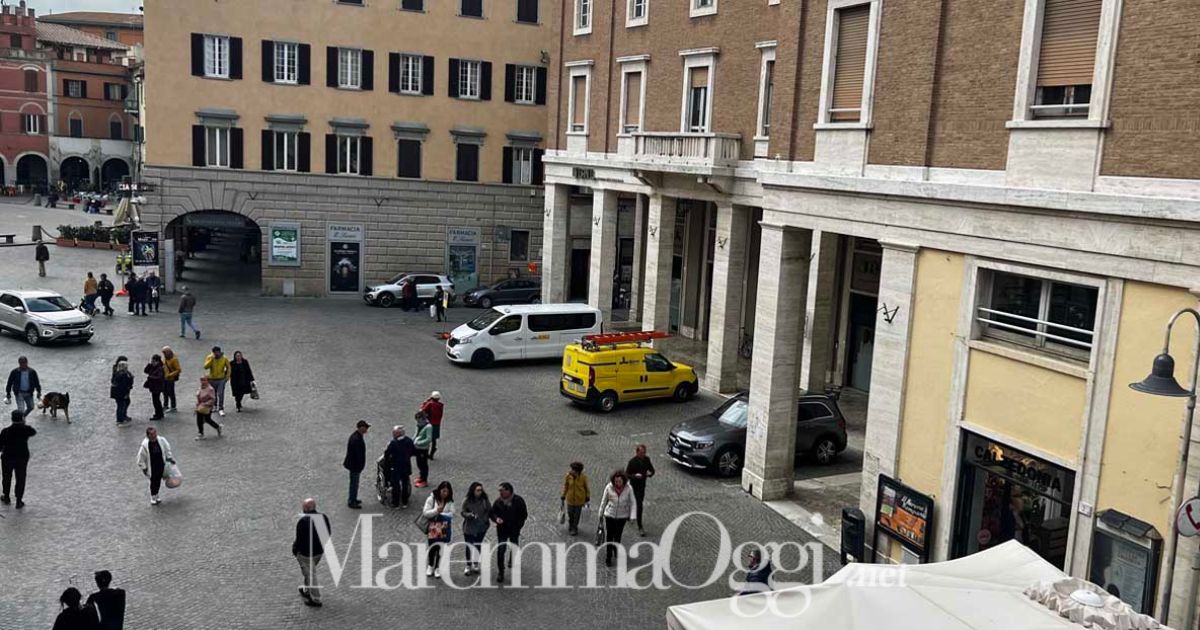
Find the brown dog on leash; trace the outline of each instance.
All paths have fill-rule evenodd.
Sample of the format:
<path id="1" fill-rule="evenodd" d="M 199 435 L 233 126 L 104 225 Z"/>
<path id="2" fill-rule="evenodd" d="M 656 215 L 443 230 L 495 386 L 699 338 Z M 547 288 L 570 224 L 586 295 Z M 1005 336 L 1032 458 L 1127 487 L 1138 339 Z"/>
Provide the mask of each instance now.
<path id="1" fill-rule="evenodd" d="M 49 410 L 52 419 L 56 419 L 59 409 L 63 412 L 68 423 L 71 423 L 69 416 L 69 410 L 70 398 L 68 393 L 49 392 L 43 396 L 38 406 L 42 411 L 43 416 Z"/>

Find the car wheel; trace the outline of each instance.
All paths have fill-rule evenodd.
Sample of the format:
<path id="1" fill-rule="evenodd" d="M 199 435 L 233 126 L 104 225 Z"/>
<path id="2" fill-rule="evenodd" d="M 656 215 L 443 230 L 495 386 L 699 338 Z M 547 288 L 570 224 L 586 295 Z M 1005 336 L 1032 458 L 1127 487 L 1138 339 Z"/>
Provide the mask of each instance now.
<path id="1" fill-rule="evenodd" d="M 599 398 L 597 407 L 602 412 L 607 413 L 613 411 L 618 403 L 618 399 L 616 393 L 612 391 L 606 391 Z"/>
<path id="2" fill-rule="evenodd" d="M 484 349 L 479 349 L 471 356 L 471 366 L 478 368 L 486 368 L 491 366 L 494 361 L 494 355 L 490 350 Z"/>
<path id="3" fill-rule="evenodd" d="M 492 298 L 486 296 L 481 298 L 479 302 L 480 306 L 484 309 L 489 309 L 493 306 L 493 302 Z"/>
<path id="4" fill-rule="evenodd" d="M 674 400 L 681 403 L 689 400 L 693 394 L 693 390 L 689 383 L 680 383 L 676 388 L 673 395 Z"/>
<path id="5" fill-rule="evenodd" d="M 816 462 L 822 465 L 827 465 L 832 463 L 837 455 L 837 445 L 833 438 L 827 436 L 819 439 L 812 451 L 813 457 Z"/>
<path id="6" fill-rule="evenodd" d="M 742 456 L 737 450 L 731 447 L 727 447 L 718 453 L 714 459 L 714 466 L 718 475 L 722 477 L 732 477 L 740 473 L 743 465 Z"/>
<path id="7" fill-rule="evenodd" d="M 540 295 L 536 295 L 531 298 L 531 304 L 541 304 L 542 300 Z"/>
<path id="8" fill-rule="evenodd" d="M 37 346 L 41 342 L 40 334 L 36 327 L 30 324 L 25 330 L 25 338 L 28 343 L 33 346 Z"/>
<path id="9" fill-rule="evenodd" d="M 394 305 L 396 300 L 395 296 L 391 293 L 381 293 L 377 299 L 380 306 L 385 308 L 389 308 Z"/>

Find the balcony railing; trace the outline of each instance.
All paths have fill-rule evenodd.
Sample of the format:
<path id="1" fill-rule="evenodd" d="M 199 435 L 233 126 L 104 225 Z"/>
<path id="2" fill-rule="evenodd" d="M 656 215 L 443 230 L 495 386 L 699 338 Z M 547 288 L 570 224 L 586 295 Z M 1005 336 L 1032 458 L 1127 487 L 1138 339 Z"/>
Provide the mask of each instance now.
<path id="1" fill-rule="evenodd" d="M 633 133 L 635 142 L 634 157 L 639 161 L 667 165 L 714 167 L 735 167 L 741 155 L 741 135 L 722 133 L 663 132 Z"/>

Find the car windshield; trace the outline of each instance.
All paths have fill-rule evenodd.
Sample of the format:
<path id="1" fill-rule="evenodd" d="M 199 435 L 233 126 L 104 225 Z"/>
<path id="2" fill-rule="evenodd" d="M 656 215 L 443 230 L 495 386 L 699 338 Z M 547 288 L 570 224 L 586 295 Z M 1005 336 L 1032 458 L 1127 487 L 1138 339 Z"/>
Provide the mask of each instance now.
<path id="1" fill-rule="evenodd" d="M 490 326 L 499 319 L 505 315 L 499 311 L 492 309 L 479 316 L 467 324 L 472 329 L 478 331 L 482 331 Z"/>
<path id="2" fill-rule="evenodd" d="M 45 297 L 31 298 L 26 300 L 27 308 L 30 313 L 47 313 L 54 312 L 69 311 L 74 308 L 68 301 L 59 296 Z"/>
<path id="3" fill-rule="evenodd" d="M 744 428 L 747 422 L 748 408 L 748 401 L 739 398 L 731 401 L 730 403 L 714 412 L 720 422 L 732 428 Z"/>

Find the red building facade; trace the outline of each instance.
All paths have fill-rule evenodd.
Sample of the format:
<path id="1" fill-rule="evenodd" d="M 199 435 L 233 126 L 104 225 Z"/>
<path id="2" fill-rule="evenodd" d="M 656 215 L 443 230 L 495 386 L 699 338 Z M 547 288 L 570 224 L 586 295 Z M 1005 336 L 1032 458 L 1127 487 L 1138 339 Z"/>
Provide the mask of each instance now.
<path id="1" fill-rule="evenodd" d="M 48 97 L 49 60 L 46 51 L 38 48 L 35 12 L 22 1 L 18 6 L 0 6 L 0 161 L 0 185 L 7 187 L 16 186 L 25 191 L 44 187 L 49 180 L 49 138 L 51 110 Z"/>

